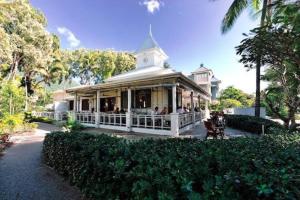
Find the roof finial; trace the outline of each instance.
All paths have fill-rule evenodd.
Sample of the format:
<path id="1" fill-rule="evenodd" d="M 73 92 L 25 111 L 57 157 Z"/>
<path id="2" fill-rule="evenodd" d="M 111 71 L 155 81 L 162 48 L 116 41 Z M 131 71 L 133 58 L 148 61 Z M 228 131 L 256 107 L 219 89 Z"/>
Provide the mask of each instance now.
<path id="1" fill-rule="evenodd" d="M 149 32 L 149 34 L 152 38 L 152 30 L 151 25 L 150 23 Z"/>

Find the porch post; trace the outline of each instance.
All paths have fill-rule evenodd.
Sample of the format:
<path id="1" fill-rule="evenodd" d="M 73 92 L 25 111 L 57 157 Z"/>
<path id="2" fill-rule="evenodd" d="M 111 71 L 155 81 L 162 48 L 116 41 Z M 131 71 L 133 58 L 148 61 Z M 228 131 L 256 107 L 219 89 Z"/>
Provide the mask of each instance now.
<path id="1" fill-rule="evenodd" d="M 177 112 L 176 111 L 177 107 L 176 109 L 176 94 L 177 96 L 176 90 L 176 86 L 175 83 L 172 87 L 172 106 L 173 112 L 171 114 L 171 132 L 173 136 L 179 136 L 179 116 Z"/>
<path id="2" fill-rule="evenodd" d="M 194 99 L 194 94 L 192 90 L 190 95 L 191 97 L 191 106 L 192 112 L 191 110 L 192 114 L 192 118 L 193 126 L 195 126 L 195 114 L 194 105 L 194 101 L 193 97 Z"/>
<path id="3" fill-rule="evenodd" d="M 128 131 L 131 131 L 131 88 L 128 88 L 128 105 L 126 115 L 126 126 Z"/>
<path id="4" fill-rule="evenodd" d="M 173 112 L 171 113 L 176 113 L 177 106 L 176 105 L 176 94 L 177 96 L 176 89 L 176 85 L 173 85 L 172 88 L 172 110 Z"/>
<path id="5" fill-rule="evenodd" d="M 76 114 L 77 111 L 77 93 L 75 93 L 74 100 L 73 109 Z"/>
<path id="6" fill-rule="evenodd" d="M 71 120 L 76 120 L 77 105 L 77 91 L 74 96 L 73 107 L 73 111 L 71 115 Z"/>
<path id="7" fill-rule="evenodd" d="M 207 120 L 210 116 L 210 114 L 208 106 L 209 101 L 207 100 L 205 100 L 205 117 Z"/>
<path id="8" fill-rule="evenodd" d="M 99 117 L 100 113 L 100 90 L 97 90 L 96 95 L 96 105 L 95 109 L 96 107 L 95 117 L 95 121 L 96 125 L 99 125 L 100 119 Z"/>

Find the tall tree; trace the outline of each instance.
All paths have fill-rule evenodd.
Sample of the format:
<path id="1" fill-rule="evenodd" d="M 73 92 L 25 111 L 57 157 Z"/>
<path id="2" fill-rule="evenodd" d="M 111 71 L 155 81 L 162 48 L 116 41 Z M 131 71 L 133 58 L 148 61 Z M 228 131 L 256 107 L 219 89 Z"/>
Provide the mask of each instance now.
<path id="1" fill-rule="evenodd" d="M 86 85 L 93 84 L 101 82 L 110 77 L 132 69 L 135 67 L 135 58 L 129 53 L 125 52 L 103 51 L 97 50 L 79 49 L 72 52 L 69 51 L 65 52 L 66 62 L 69 66 L 69 71 L 70 77 L 75 78 L 80 78 L 80 83 Z"/>
<path id="2" fill-rule="evenodd" d="M 55 63 L 56 59 L 60 55 L 58 37 L 49 33 L 46 29 L 46 19 L 40 11 L 31 6 L 28 0 L 17 0 L 11 3 L 0 4 L 1 11 L 0 16 L 0 35 L 1 39 L 0 44 L 0 75 L 7 80 L 14 80 L 17 74 L 22 75 L 21 86 L 25 87 L 26 96 L 25 97 L 25 110 L 27 110 L 27 97 L 33 93 L 36 86 L 42 82 L 49 83 L 53 81 L 60 80 L 66 70 L 61 66 L 58 67 Z"/>
<path id="3" fill-rule="evenodd" d="M 265 24 L 267 17 L 267 13 L 271 15 L 271 12 L 267 12 L 270 7 L 272 3 L 272 0 L 234 0 L 226 14 L 222 22 L 222 33 L 225 33 L 231 29 L 235 22 L 242 12 L 244 10 L 249 7 L 253 10 L 256 11 L 261 10 L 260 27 L 266 26 L 265 25 Z M 261 60 L 259 54 L 256 60 L 256 88 L 255 109 L 255 116 L 259 117 L 260 115 L 260 92 L 261 66 Z"/>
<path id="4" fill-rule="evenodd" d="M 254 64 L 259 56 L 263 64 L 267 66 L 264 78 L 271 83 L 270 84 L 265 93 L 266 101 L 272 112 L 284 121 L 286 126 L 292 129 L 296 127 L 295 118 L 295 113 L 299 111 L 300 105 L 300 34 L 300 1 L 291 1 L 290 3 L 286 3 L 282 1 L 282 2 L 274 7 L 274 16 L 272 20 L 272 23 L 264 27 L 257 28 L 251 31 L 247 38 L 243 40 L 241 44 L 237 48 L 237 53 L 241 55 L 241 61 L 246 67 L 250 67 Z M 286 116 L 282 111 L 283 103 L 287 110 Z"/>

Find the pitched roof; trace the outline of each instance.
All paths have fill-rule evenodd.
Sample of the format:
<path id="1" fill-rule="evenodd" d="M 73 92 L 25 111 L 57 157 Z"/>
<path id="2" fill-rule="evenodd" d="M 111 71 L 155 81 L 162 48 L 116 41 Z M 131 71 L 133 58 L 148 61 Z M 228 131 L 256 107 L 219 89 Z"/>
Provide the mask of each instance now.
<path id="1" fill-rule="evenodd" d="M 151 29 L 151 25 L 150 28 L 149 34 L 140 47 L 141 48 L 138 48 L 137 52 L 139 52 L 149 49 L 156 48 L 160 48 L 158 44 L 153 37 Z"/>
<path id="2" fill-rule="evenodd" d="M 211 71 L 211 69 L 209 69 L 203 66 L 201 66 L 192 73 L 199 72 Z"/>
<path id="3" fill-rule="evenodd" d="M 168 68 L 164 68 L 156 66 L 151 66 L 153 67 L 142 68 L 138 68 L 121 74 L 111 77 L 104 81 L 106 83 L 115 82 L 132 80 L 136 80 L 145 78 L 150 77 L 155 77 L 163 75 L 167 75 L 175 74 L 176 72 L 175 70 Z"/>

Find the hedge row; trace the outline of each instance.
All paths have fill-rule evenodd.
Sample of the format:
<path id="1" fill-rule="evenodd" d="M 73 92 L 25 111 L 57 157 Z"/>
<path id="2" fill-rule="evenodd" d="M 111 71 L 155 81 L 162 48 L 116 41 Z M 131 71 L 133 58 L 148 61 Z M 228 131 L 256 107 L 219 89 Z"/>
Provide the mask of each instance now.
<path id="1" fill-rule="evenodd" d="M 262 133 L 262 125 L 264 125 L 265 133 L 271 133 L 270 128 L 275 128 L 284 130 L 284 127 L 278 123 L 267 119 L 252 116 L 238 115 L 225 115 L 226 123 L 227 126 L 230 127 L 237 129 L 242 130 L 253 133 L 260 134 Z"/>
<path id="2" fill-rule="evenodd" d="M 43 151 L 45 162 L 52 167 L 61 175 L 67 178 L 72 184 L 77 186 L 88 197 L 92 199 L 300 199 L 300 135 L 269 135 L 258 138 L 241 138 L 225 140 L 214 140 L 202 141 L 191 139 L 144 140 L 130 143 L 122 139 L 105 135 L 94 136 L 86 133 L 70 133 L 56 132 L 47 135 L 44 142 Z"/>
<path id="3" fill-rule="evenodd" d="M 39 117 L 33 116 L 31 112 L 25 112 L 25 121 L 32 122 L 40 122 L 52 124 L 54 121 L 55 120 L 45 117 Z"/>

